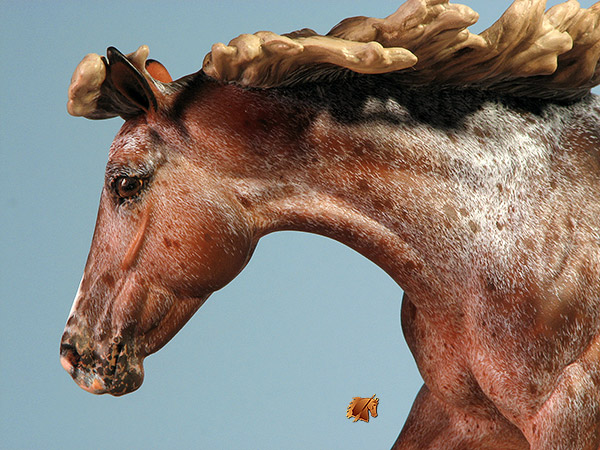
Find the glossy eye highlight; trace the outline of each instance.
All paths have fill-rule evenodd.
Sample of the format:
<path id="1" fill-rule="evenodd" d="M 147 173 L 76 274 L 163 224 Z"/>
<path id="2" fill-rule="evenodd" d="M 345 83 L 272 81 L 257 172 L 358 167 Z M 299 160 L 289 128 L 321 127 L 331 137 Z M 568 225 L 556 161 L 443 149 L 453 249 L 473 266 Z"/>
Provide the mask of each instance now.
<path id="1" fill-rule="evenodd" d="M 117 195 L 122 199 L 127 199 L 132 198 L 138 195 L 143 187 L 145 182 L 142 178 L 131 176 L 120 176 L 115 179 L 114 184 L 114 188 Z"/>

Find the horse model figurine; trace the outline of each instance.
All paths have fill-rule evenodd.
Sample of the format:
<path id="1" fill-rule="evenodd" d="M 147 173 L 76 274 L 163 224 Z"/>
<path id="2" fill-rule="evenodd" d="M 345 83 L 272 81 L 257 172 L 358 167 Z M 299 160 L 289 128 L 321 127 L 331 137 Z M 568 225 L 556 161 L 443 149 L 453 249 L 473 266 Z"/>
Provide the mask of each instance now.
<path id="1" fill-rule="evenodd" d="M 440 0 L 409 0 L 386 19 L 359 17 L 344 20 L 323 37 L 308 28 L 282 36 L 269 32 L 242 35 L 227 45 L 215 43 L 199 72 L 174 81 L 160 63 L 149 60 L 146 46 L 127 56 L 110 47 L 106 57 L 89 54 L 76 69 L 69 91 L 69 113 L 94 119 L 121 116 L 125 121 L 110 149 L 95 232 L 85 270 L 61 342 L 61 363 L 81 388 L 96 394 L 124 395 L 142 384 L 144 358 L 165 346 L 213 292 L 225 286 L 246 266 L 260 237 L 279 230 L 298 230 L 327 236 L 350 246 L 385 270 L 404 290 L 401 316 L 404 334 L 425 382 L 393 449 L 471 449 L 598 450 L 600 443 L 600 100 L 589 91 L 600 82 L 600 2 L 585 10 L 572 0 L 545 11 L 545 0 L 518 0 L 488 29 L 477 36 L 466 29 L 479 18 L 470 8 Z"/>

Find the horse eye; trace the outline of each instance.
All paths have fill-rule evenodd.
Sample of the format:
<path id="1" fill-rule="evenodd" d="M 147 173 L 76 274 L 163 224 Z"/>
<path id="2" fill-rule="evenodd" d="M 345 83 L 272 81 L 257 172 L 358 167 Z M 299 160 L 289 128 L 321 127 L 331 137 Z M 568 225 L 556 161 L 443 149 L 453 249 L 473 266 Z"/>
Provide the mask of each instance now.
<path id="1" fill-rule="evenodd" d="M 121 198 L 131 198 L 139 194 L 142 188 L 144 183 L 143 179 L 137 177 L 127 176 L 120 176 L 115 181 L 115 188 L 117 195 Z"/>

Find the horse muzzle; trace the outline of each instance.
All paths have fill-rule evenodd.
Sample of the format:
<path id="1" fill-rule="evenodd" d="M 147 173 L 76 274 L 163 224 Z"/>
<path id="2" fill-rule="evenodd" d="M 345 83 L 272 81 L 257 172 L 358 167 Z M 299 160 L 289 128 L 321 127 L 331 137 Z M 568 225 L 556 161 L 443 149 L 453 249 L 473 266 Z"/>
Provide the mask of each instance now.
<path id="1" fill-rule="evenodd" d="M 81 388 L 93 394 L 101 394 L 108 393 L 115 396 L 120 396 L 134 391 L 140 387 L 144 379 L 143 359 L 136 356 L 131 346 L 120 338 L 115 338 L 107 345 L 99 345 L 93 346 L 90 341 L 79 338 L 66 332 L 63 336 L 60 348 L 60 360 L 63 367 Z"/>

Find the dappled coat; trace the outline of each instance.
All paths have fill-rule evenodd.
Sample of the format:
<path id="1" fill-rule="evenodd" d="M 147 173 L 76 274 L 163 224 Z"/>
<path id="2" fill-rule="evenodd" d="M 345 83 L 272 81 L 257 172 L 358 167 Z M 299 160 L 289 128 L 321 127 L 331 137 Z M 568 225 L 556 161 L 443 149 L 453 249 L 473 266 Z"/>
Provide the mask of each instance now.
<path id="1" fill-rule="evenodd" d="M 81 387 L 93 393 L 127 394 L 142 385 L 144 358 L 167 343 L 215 290 L 222 288 L 246 266 L 260 237 L 277 230 L 299 230 L 322 234 L 347 244 L 380 266 L 404 289 L 401 325 L 425 383 L 393 448 L 400 449 L 549 449 L 596 450 L 600 447 L 600 100 L 589 92 L 600 81 L 600 3 L 583 10 L 572 0 L 545 11 L 544 0 L 517 0 L 495 24 L 478 36 L 466 30 L 479 16 L 468 7 L 441 0 L 409 0 L 386 19 L 359 17 L 344 20 L 323 37 L 307 29 L 284 35 L 262 32 L 214 45 L 200 72 L 173 81 L 163 65 L 149 59 L 145 45 L 127 56 L 110 47 L 106 57 L 89 54 L 76 69 L 69 92 L 69 113 L 94 119 L 122 116 L 126 121 L 111 147 L 96 229 L 87 265 L 61 341 L 61 363 Z"/>

